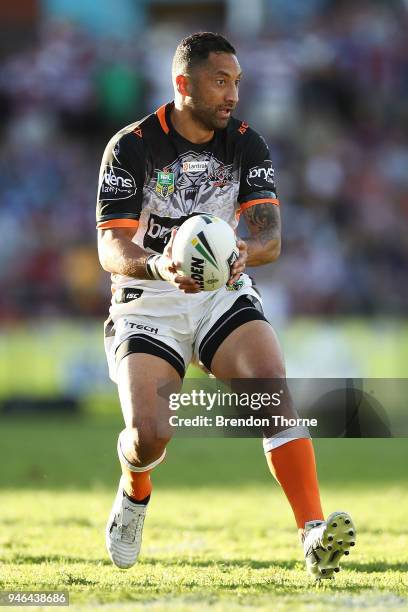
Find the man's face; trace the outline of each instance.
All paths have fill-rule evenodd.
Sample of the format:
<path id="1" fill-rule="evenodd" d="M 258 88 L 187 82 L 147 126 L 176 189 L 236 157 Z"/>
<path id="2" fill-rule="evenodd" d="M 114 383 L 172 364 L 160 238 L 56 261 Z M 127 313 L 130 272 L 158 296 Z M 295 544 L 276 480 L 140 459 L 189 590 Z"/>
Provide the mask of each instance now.
<path id="1" fill-rule="evenodd" d="M 226 128 L 232 112 L 238 103 L 238 89 L 241 76 L 241 68 L 235 55 L 227 53 L 217 53 L 211 52 L 207 60 L 193 69 L 190 77 L 191 95 L 186 101 L 194 119 L 210 130 Z"/>

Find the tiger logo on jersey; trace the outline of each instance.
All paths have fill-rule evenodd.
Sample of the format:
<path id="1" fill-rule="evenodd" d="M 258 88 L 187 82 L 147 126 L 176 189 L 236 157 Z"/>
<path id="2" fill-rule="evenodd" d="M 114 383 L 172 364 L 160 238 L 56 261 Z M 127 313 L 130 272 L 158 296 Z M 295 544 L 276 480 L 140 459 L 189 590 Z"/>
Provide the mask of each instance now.
<path id="1" fill-rule="evenodd" d="M 198 205 L 208 207 L 210 202 L 215 199 L 227 202 L 231 199 L 230 190 L 234 190 L 234 173 L 232 164 L 225 164 L 219 161 L 210 153 L 199 153 L 192 151 L 187 151 L 176 159 L 163 170 L 155 170 L 157 177 L 146 187 L 166 199 L 172 194 L 170 205 L 173 209 L 190 215 Z M 170 204 L 166 203 L 166 207 Z"/>

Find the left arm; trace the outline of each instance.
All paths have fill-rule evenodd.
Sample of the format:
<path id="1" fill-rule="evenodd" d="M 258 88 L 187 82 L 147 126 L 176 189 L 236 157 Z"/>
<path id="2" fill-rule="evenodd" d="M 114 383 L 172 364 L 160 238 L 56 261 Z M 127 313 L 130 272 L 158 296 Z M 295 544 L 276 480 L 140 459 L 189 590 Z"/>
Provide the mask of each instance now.
<path id="1" fill-rule="evenodd" d="M 280 211 L 278 206 L 271 203 L 260 203 L 247 208 L 243 212 L 250 235 L 248 238 L 243 238 L 247 245 L 248 250 L 246 264 L 248 266 L 258 266 L 274 261 L 279 257 L 281 249 L 281 226 Z"/>
<path id="2" fill-rule="evenodd" d="M 229 284 L 233 284 L 245 270 L 245 266 L 258 266 L 272 262 L 279 257 L 281 245 L 281 224 L 278 198 L 274 178 L 274 171 L 267 146 L 262 137 L 251 129 L 245 131 L 245 144 L 243 143 L 242 169 L 238 199 L 239 209 L 238 214 L 243 213 L 250 236 L 237 242 L 240 253 L 239 259 L 233 264 Z"/>
<path id="3" fill-rule="evenodd" d="M 245 271 L 246 266 L 259 266 L 274 261 L 279 257 L 281 249 L 281 223 L 279 206 L 269 203 L 260 203 L 247 208 L 243 213 L 245 217 L 250 237 L 237 240 L 240 253 L 239 259 L 233 265 L 230 278 L 228 284 L 231 285 L 239 279 L 241 273 Z"/>

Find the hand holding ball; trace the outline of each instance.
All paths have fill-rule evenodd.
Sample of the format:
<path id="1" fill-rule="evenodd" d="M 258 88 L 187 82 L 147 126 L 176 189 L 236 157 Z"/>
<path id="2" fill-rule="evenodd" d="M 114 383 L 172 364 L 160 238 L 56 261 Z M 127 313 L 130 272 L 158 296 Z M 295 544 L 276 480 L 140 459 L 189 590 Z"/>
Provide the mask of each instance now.
<path id="1" fill-rule="evenodd" d="M 211 214 L 199 214 L 190 218 L 183 223 L 178 230 L 172 246 L 172 260 L 177 263 L 178 274 L 189 276 L 198 282 L 202 291 L 213 291 L 225 285 L 231 276 L 231 268 L 233 264 L 239 257 L 239 252 L 234 231 L 225 221 Z"/>

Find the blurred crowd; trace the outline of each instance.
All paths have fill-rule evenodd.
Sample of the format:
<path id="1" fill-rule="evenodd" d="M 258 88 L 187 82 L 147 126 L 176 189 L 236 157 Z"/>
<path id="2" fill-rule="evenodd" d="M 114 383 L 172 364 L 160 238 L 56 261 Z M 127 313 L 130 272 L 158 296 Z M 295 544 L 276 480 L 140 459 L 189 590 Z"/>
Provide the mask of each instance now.
<path id="1" fill-rule="evenodd" d="M 408 214 L 408 105 L 408 78 L 407 11 L 397 3 L 331 3 L 294 28 L 283 29 L 269 22 L 256 42 L 234 34 L 231 38 L 245 73 L 237 115 L 263 134 L 269 144 L 276 171 L 283 221 L 283 250 L 279 262 L 253 272 L 264 290 L 268 312 L 289 316 L 301 314 L 326 315 L 402 315 L 408 296 L 408 233 L 405 225 Z M 143 116 L 171 98 L 170 65 L 173 49 L 185 32 L 174 26 L 150 28 L 134 41 L 92 36 L 77 24 L 46 22 L 39 29 L 35 46 L 4 57 L 0 70 L 0 224 L 1 228 L 0 255 L 0 321 L 46 316 L 105 316 L 109 302 L 109 278 L 100 268 L 96 257 L 95 198 L 100 158 L 108 138 L 122 126 Z"/>

